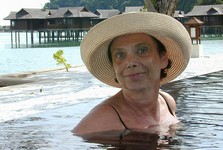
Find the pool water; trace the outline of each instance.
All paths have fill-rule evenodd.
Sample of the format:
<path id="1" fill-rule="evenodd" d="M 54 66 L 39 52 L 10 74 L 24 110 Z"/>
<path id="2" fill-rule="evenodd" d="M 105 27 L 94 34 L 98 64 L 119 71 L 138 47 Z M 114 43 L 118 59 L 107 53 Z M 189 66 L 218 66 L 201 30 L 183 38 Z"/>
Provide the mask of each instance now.
<path id="1" fill-rule="evenodd" d="M 217 72 L 188 79 L 183 80 L 171 83 L 163 87 L 166 91 L 173 95 L 176 100 L 177 104 L 177 115 L 186 128 L 182 130 L 176 132 L 176 136 L 182 140 L 182 148 L 201 149 L 223 149 L 223 71 L 219 71 L 221 72 Z"/>
<path id="2" fill-rule="evenodd" d="M 79 103 L 70 105 L 64 105 L 60 107 L 45 111 L 32 115 L 2 122 L 0 122 L 0 149 L 44 149 L 48 150 L 75 149 L 81 150 L 102 149 L 155 149 L 196 149 L 219 150 L 223 149 L 223 103 L 222 99 L 223 95 L 223 71 L 217 72 L 188 79 L 172 82 L 162 87 L 162 89 L 168 92 L 176 99 L 177 107 L 177 115 L 181 121 L 181 123 L 167 131 L 167 134 L 162 136 L 158 134 L 150 132 L 132 131 L 118 132 L 110 131 L 89 135 L 87 138 L 83 139 L 72 134 L 71 130 L 80 119 L 96 105 L 101 102 L 104 98 L 83 101 Z M 121 140 L 119 134 L 123 134 Z"/>

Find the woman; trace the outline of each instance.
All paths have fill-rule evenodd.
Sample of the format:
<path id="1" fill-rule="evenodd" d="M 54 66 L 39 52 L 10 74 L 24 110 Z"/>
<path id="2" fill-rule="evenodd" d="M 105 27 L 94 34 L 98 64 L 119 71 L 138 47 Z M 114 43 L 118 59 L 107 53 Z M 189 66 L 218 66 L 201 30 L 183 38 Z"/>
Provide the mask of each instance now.
<path id="1" fill-rule="evenodd" d="M 155 127 L 167 127 L 178 122 L 178 120 L 175 114 L 176 106 L 174 99 L 168 94 L 160 90 L 160 86 L 176 78 L 186 67 L 190 57 L 191 41 L 187 31 L 181 24 L 172 17 L 161 14 L 149 12 L 141 12 L 139 13 L 129 13 L 116 16 L 101 22 L 90 30 L 81 43 L 81 53 L 83 61 L 88 69 L 96 78 L 109 85 L 116 87 L 121 88 L 120 92 L 109 98 L 97 106 L 86 116 L 82 120 L 73 130 L 74 134 L 82 135 L 90 133 L 113 130 L 146 130 Z"/>

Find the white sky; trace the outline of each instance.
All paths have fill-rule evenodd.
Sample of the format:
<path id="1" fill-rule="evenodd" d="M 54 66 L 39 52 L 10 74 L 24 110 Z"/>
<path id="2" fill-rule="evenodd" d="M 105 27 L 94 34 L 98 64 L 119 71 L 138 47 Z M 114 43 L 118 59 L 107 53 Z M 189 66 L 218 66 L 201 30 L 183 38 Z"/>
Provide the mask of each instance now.
<path id="1" fill-rule="evenodd" d="M 10 21 L 8 20 L 3 20 L 3 18 L 7 17 L 10 13 L 10 11 L 18 11 L 23 8 L 41 8 L 43 7 L 45 3 L 49 2 L 49 0 L 0 0 L 0 25 L 9 25 L 10 23 Z"/>

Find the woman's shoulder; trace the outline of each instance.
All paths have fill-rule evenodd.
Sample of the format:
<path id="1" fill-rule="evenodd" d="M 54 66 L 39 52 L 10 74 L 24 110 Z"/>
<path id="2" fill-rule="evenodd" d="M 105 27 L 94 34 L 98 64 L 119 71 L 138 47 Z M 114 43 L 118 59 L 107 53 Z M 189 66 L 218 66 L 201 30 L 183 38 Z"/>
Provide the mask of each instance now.
<path id="1" fill-rule="evenodd" d="M 159 93 L 164 99 L 171 110 L 174 114 L 175 116 L 176 108 L 176 103 L 173 97 L 169 94 L 161 90 L 160 89 Z"/>
<path id="2" fill-rule="evenodd" d="M 76 134 L 82 134 L 96 132 L 104 131 L 109 130 L 113 130 L 119 129 L 119 124 L 115 124 L 116 121 L 117 123 L 117 117 L 115 114 L 113 109 L 109 103 L 109 100 L 105 100 L 105 101 L 98 105 L 93 108 L 79 123 L 72 131 L 73 132 Z"/>

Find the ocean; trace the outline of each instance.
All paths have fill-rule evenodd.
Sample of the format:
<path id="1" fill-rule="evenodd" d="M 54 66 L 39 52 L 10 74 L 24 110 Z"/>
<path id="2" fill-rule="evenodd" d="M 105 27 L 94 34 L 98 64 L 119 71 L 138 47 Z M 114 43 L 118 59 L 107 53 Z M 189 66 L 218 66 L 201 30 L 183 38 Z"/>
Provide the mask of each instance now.
<path id="1" fill-rule="evenodd" d="M 64 66 L 59 66 L 53 58 L 53 54 L 60 49 L 64 51 L 64 57 L 66 58 L 67 62 L 73 66 L 83 65 L 83 63 L 80 56 L 80 47 L 78 46 L 68 46 L 68 47 L 60 45 L 57 47 L 46 47 L 28 48 L 24 48 L 25 42 L 25 35 L 21 35 L 21 47 L 23 46 L 23 48 L 15 48 L 11 48 L 11 34 L 9 33 L 0 33 L 0 75 L 7 74 L 24 72 L 29 71 L 33 71 L 38 70 L 60 68 Z M 223 40 L 205 40 L 200 42 L 203 46 L 203 50 L 204 56 L 209 56 L 214 54 L 223 53 Z M 34 33 L 34 41 L 38 41 L 38 37 Z"/>

